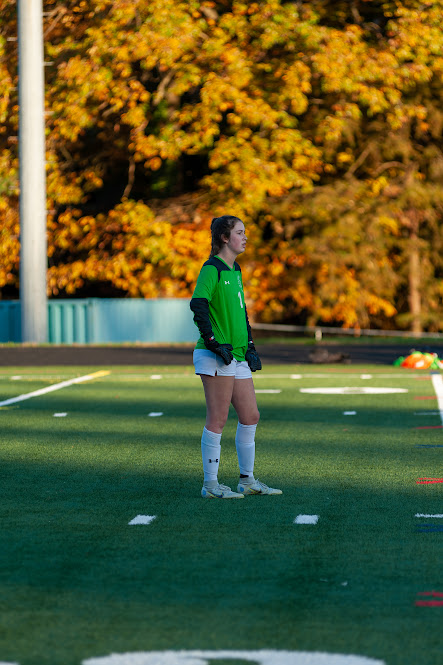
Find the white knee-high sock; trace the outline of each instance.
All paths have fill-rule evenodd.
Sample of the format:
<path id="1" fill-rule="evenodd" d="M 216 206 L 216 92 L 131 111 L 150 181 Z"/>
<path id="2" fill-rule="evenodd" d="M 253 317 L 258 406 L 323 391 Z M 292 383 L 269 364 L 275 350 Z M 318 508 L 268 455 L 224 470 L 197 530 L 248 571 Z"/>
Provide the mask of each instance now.
<path id="1" fill-rule="evenodd" d="M 221 439 L 221 433 L 215 433 L 208 430 L 204 426 L 201 440 L 202 462 L 203 460 L 204 481 L 217 481 L 218 473 L 221 447 L 220 443 Z"/>
<path id="2" fill-rule="evenodd" d="M 255 459 L 255 434 L 257 425 L 244 425 L 238 422 L 235 441 L 240 471 L 240 475 L 246 475 L 253 478 L 254 463 Z"/>

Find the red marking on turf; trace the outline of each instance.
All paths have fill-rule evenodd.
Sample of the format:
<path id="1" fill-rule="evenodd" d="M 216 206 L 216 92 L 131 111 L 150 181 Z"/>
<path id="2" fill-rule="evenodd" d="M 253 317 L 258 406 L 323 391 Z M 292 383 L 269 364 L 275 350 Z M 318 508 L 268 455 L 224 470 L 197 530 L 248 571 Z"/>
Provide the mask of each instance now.
<path id="1" fill-rule="evenodd" d="M 433 399 L 437 399 L 437 397 L 435 396 L 414 396 L 414 399 L 417 400 L 424 400 Z"/>
<path id="2" fill-rule="evenodd" d="M 428 484 L 439 483 L 443 483 L 443 478 L 420 478 L 415 482 L 418 484 Z"/>
<path id="3" fill-rule="evenodd" d="M 434 429 L 443 428 L 443 425 L 437 425 L 435 426 L 418 426 L 413 429 Z"/>
<path id="4" fill-rule="evenodd" d="M 416 600 L 415 605 L 418 606 L 439 607 L 443 607 L 443 600 Z M 443 592 L 433 591 L 427 591 L 423 592 L 418 592 L 416 596 L 430 596 L 434 598 L 443 598 Z"/>

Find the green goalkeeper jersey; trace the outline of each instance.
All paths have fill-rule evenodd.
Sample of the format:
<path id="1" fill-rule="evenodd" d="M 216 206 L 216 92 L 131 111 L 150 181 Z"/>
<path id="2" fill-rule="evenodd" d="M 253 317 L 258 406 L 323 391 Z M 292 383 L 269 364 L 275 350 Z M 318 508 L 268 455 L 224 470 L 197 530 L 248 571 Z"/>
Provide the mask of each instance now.
<path id="1" fill-rule="evenodd" d="M 192 299 L 204 299 L 208 301 L 209 307 L 209 317 L 215 339 L 221 344 L 231 344 L 233 348 L 232 354 L 238 361 L 244 361 L 248 345 L 248 324 L 240 266 L 235 262 L 232 269 L 220 257 L 215 256 L 206 261 L 202 267 L 195 288 Z M 202 336 L 196 344 L 196 349 L 206 349 Z"/>

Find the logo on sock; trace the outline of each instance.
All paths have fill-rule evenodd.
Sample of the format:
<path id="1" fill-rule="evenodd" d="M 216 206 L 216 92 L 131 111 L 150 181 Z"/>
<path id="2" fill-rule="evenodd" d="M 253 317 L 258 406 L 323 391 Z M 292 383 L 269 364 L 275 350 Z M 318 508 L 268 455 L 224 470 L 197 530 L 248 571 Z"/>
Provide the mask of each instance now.
<path id="1" fill-rule="evenodd" d="M 208 462 L 211 463 L 218 463 L 219 461 L 219 459 L 213 459 L 215 460 L 209 459 Z"/>

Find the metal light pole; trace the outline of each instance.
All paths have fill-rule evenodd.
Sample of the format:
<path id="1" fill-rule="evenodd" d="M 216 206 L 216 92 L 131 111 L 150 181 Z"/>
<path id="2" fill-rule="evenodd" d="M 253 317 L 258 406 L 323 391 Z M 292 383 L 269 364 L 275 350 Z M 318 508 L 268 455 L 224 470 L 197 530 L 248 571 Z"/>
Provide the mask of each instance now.
<path id="1" fill-rule="evenodd" d="M 44 115 L 44 73 L 43 50 L 42 0 L 17 0 L 18 20 L 19 86 L 19 160 L 20 184 L 20 290 L 22 325 L 22 341 L 42 343 L 48 340 L 46 281 L 47 259 L 46 218 L 45 136 Z"/>

